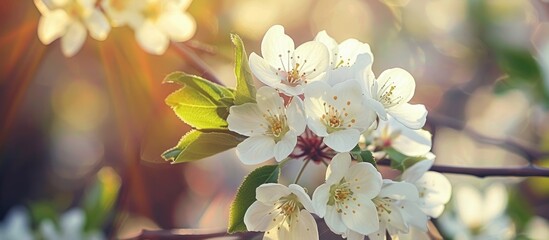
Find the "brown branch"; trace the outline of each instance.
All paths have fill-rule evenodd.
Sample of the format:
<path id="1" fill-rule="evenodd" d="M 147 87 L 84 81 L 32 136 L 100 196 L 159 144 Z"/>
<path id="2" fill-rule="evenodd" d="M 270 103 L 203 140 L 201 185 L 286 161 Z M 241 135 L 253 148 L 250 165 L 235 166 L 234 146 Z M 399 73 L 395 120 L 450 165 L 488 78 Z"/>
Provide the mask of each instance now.
<path id="1" fill-rule="evenodd" d="M 543 168 L 530 165 L 522 167 L 504 168 L 478 168 L 464 167 L 444 165 L 433 165 L 430 170 L 442 173 L 447 173 L 469 175 L 480 177 L 508 176 L 523 177 L 549 177 L 549 168 Z M 386 159 L 377 162 L 377 165 L 390 166 L 390 160 Z"/>
<path id="2" fill-rule="evenodd" d="M 210 67 L 191 49 L 187 45 L 183 44 L 172 42 L 173 49 L 175 49 L 178 54 L 184 58 L 191 64 L 193 68 L 197 69 L 201 73 L 199 73 L 202 77 L 220 85 L 224 85 L 214 74 Z"/>
<path id="3" fill-rule="evenodd" d="M 484 135 L 468 127 L 461 121 L 449 117 L 434 113 L 429 113 L 427 118 L 427 122 L 436 126 L 443 126 L 448 127 L 453 129 L 462 130 L 465 134 L 469 136 L 474 140 L 478 142 L 492 145 L 512 151 L 517 153 L 525 157 L 528 162 L 531 163 L 541 158 L 549 157 L 549 152 L 541 151 L 534 147 L 523 143 L 521 143 L 514 139 L 504 139 L 496 138 Z"/>

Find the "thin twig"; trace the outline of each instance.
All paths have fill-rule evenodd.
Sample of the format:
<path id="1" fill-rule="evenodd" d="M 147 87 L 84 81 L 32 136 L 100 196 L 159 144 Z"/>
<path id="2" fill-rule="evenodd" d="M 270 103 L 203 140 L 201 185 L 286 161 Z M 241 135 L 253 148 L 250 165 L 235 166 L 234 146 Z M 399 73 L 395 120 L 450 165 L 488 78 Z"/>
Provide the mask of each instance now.
<path id="1" fill-rule="evenodd" d="M 481 134 L 470 128 L 466 126 L 463 122 L 450 117 L 449 117 L 434 113 L 429 113 L 427 118 L 427 122 L 436 126 L 443 126 L 448 127 L 454 129 L 462 130 L 465 134 L 469 136 L 474 140 L 478 142 L 492 145 L 512 151 L 517 153 L 525 157 L 528 162 L 531 163 L 541 158 L 549 157 L 549 152 L 540 151 L 535 147 L 520 143 L 516 140 L 512 139 L 503 139 L 491 137 Z"/>
<path id="2" fill-rule="evenodd" d="M 306 167 L 311 160 L 312 159 L 307 159 L 300 169 L 298 174 L 295 179 L 294 183 L 297 184 L 297 183 L 301 177 Z"/>
<path id="3" fill-rule="evenodd" d="M 180 44 L 172 42 L 172 44 L 171 44 L 176 51 L 192 65 L 193 68 L 197 69 L 202 77 L 220 85 L 224 85 L 214 74 L 210 67 L 187 46 L 183 44 Z"/>
<path id="4" fill-rule="evenodd" d="M 433 165 L 430 170 L 435 172 L 446 173 L 460 174 L 469 175 L 480 177 L 506 176 L 523 177 L 549 177 L 549 168 L 543 168 L 530 165 L 522 167 L 504 168 L 477 168 L 453 166 L 443 165 Z M 378 161 L 377 164 L 380 165 L 389 166 L 391 161 L 385 158 L 384 160 Z"/>

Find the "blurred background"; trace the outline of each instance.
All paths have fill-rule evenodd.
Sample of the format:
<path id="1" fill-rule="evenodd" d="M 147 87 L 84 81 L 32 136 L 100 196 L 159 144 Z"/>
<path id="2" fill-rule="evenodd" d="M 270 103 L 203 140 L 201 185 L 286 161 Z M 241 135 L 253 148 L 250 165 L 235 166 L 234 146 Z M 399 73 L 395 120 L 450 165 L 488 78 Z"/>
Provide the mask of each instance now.
<path id="1" fill-rule="evenodd" d="M 70 210 L 82 209 L 85 222 L 81 232 L 101 232 L 106 238 L 127 238 L 135 236 L 143 229 L 199 228 L 226 229 L 229 206 L 242 179 L 252 168 L 242 165 L 231 150 L 197 162 L 172 165 L 161 158 L 162 152 L 174 146 L 189 129 L 164 102 L 164 98 L 179 86 L 160 83 L 171 71 L 183 71 L 199 75 L 205 73 L 189 62 L 188 54 L 172 43 L 162 55 L 148 54 L 136 40 L 134 30 L 130 26 L 113 27 L 103 42 L 88 36 L 80 50 L 72 58 L 62 54 L 60 39 L 46 46 L 37 37 L 37 27 L 42 14 L 32 1 L 2 1 L 0 13 L 0 235 L 13 228 L 14 216 L 24 216 L 27 229 L 42 229 L 45 221 L 51 220 L 57 228 L 63 227 L 64 218 Z M 434 136 L 433 152 L 437 155 L 436 163 L 476 167 L 504 167 L 526 165 L 529 161 L 540 166 L 549 166 L 547 154 L 532 159 L 522 153 L 480 142 L 472 132 L 494 139 L 511 139 L 540 152 L 549 150 L 549 2 L 537 0 L 362 0 L 299 0 L 194 0 L 186 10 L 196 20 L 196 31 L 190 40 L 177 44 L 202 59 L 227 86 L 234 87 L 233 50 L 229 35 L 236 32 L 244 39 L 248 53 L 259 52 L 262 36 L 271 25 L 281 24 L 297 44 L 312 40 L 318 31 L 325 30 L 339 42 L 351 37 L 370 44 L 375 58 L 373 68 L 376 75 L 389 68 L 399 67 L 410 71 L 417 81 L 416 93 L 411 102 L 425 104 L 430 114 L 426 127 Z M 445 238 L 466 239 L 485 239 L 481 236 L 500 236 L 495 239 L 549 239 L 549 178 L 478 178 L 448 174 L 454 188 L 454 200 L 447 205 L 446 213 L 435 223 Z M 472 220 L 457 207 L 460 193 L 473 205 L 499 203 L 485 220 Z M 306 169 L 303 184 L 313 190 L 324 174 L 324 165 Z M 301 163 L 296 161 L 287 173 L 291 180 Z M 464 237 L 456 233 L 465 229 L 471 233 Z"/>

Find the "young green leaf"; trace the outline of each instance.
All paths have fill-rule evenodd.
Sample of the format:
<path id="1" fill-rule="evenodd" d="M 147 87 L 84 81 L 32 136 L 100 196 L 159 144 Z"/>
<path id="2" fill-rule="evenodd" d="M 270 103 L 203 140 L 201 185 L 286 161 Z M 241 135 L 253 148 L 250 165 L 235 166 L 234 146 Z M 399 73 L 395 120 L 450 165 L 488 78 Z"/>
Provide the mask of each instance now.
<path id="1" fill-rule="evenodd" d="M 161 155 L 165 160 L 172 161 L 172 163 L 188 162 L 202 159 L 216 154 L 232 148 L 239 144 L 243 139 L 243 137 L 230 131 L 214 130 L 216 131 L 196 130 L 192 130 L 183 136 L 177 145 L 173 148 L 168 150 Z"/>
<path id="2" fill-rule="evenodd" d="M 388 154 L 391 161 L 391 168 L 398 170 L 403 171 L 418 162 L 426 159 L 425 157 L 421 156 L 408 156 L 403 154 L 392 148 L 388 148 L 384 150 L 387 154 Z"/>
<path id="3" fill-rule="evenodd" d="M 85 231 L 97 230 L 102 228 L 109 214 L 112 214 L 112 209 L 117 198 L 121 184 L 120 176 L 110 167 L 103 167 L 97 174 L 97 181 L 86 191 L 83 206 L 86 213 L 86 222 L 84 228 Z"/>
<path id="4" fill-rule="evenodd" d="M 249 207 L 256 199 L 256 188 L 265 183 L 274 183 L 278 182 L 279 172 L 279 165 L 268 165 L 257 168 L 248 175 L 238 189 L 235 199 L 231 204 L 229 222 L 228 233 L 243 232 L 248 231 L 244 222 L 244 215 Z"/>
<path id="5" fill-rule="evenodd" d="M 370 163 L 375 167 L 377 168 L 377 164 L 375 160 L 371 151 L 367 150 L 361 150 L 359 146 L 357 145 L 356 147 L 351 150 L 351 152 L 350 152 L 353 158 L 354 159 L 355 159 L 359 162 L 366 162 Z"/>
<path id="6" fill-rule="evenodd" d="M 235 74 L 237 82 L 235 96 L 234 100 L 234 104 L 238 105 L 249 102 L 255 102 L 256 90 L 254 84 L 253 78 L 249 67 L 248 58 L 242 41 L 240 37 L 235 34 L 231 34 L 231 39 L 235 47 Z"/>
<path id="7" fill-rule="evenodd" d="M 227 129 L 227 124 L 226 119 L 228 115 L 231 104 L 227 99 L 233 99 L 234 95 L 233 91 L 227 88 L 211 82 L 200 77 L 180 72 L 173 72 L 166 77 L 163 82 L 178 83 L 184 86 L 182 88 L 170 94 L 165 100 L 166 104 L 170 106 L 181 120 L 195 128 L 200 129 Z"/>

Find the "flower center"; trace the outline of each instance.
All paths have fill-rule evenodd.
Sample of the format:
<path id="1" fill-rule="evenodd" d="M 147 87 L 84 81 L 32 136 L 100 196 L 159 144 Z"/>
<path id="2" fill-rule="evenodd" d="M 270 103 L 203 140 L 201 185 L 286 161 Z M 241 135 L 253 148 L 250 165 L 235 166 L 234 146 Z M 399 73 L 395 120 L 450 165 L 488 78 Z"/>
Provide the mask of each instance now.
<path id="1" fill-rule="evenodd" d="M 282 66 L 282 68 L 278 67 L 276 74 L 282 77 L 282 82 L 289 86 L 294 87 L 303 83 L 307 83 L 307 78 L 306 80 L 307 73 L 303 71 L 303 67 L 308 62 L 305 58 L 302 64 L 295 62 L 292 67 L 291 63 L 294 59 L 294 57 L 289 55 L 292 53 L 288 50 L 286 54 L 287 59 L 283 59 L 283 55 L 281 54 L 278 55 Z M 300 56 L 296 56 L 296 60 L 300 60 Z M 317 69 L 312 69 L 314 73 Z"/>
<path id="2" fill-rule="evenodd" d="M 283 114 L 274 114 L 269 110 L 268 109 L 268 114 L 264 114 L 264 117 L 268 123 L 266 134 L 275 137 L 275 141 L 277 141 L 277 142 L 290 130 L 288 125 L 286 116 Z"/>
<path id="3" fill-rule="evenodd" d="M 394 92 L 396 88 L 396 86 L 393 81 L 392 83 L 389 78 L 389 80 L 381 87 L 380 92 L 383 93 L 379 98 L 379 101 L 386 107 L 390 107 L 394 106 L 398 104 L 402 98 L 401 96 L 397 96 L 395 99 Z"/>
<path id="4" fill-rule="evenodd" d="M 121 11 L 125 10 L 128 4 L 128 0 L 111 0 L 110 3 L 111 7 L 116 10 L 120 12 Z"/>
<path id="5" fill-rule="evenodd" d="M 323 138 L 318 136 L 312 132 L 309 128 L 307 128 L 302 135 L 298 136 L 296 146 L 290 157 L 294 159 L 311 160 L 318 164 L 322 162 L 326 162 L 331 160 L 336 153 L 323 142 Z"/>
<path id="6" fill-rule="evenodd" d="M 76 19 L 83 19 L 86 14 L 87 10 L 77 1 L 73 1 L 75 2 L 70 3 L 67 5 L 66 5 L 65 9 L 68 15 Z"/>
<path id="7" fill-rule="evenodd" d="M 328 205 L 339 205 L 343 204 L 352 197 L 354 193 L 353 193 L 349 187 L 349 183 L 344 179 L 342 179 L 339 184 L 335 184 L 330 187 L 330 196 L 331 196 L 328 201 Z"/>
<path id="8" fill-rule="evenodd" d="M 282 202 L 280 206 L 281 214 L 285 215 L 286 217 L 290 217 L 294 215 L 299 209 L 300 207 L 300 203 L 295 199 L 295 195 L 291 196 L 289 196 L 281 200 Z"/>
<path id="9" fill-rule="evenodd" d="M 142 12 L 145 18 L 155 21 L 158 19 L 162 12 L 162 3 L 149 3 L 143 10 Z"/>
<path id="10" fill-rule="evenodd" d="M 396 202 L 396 200 L 385 197 L 383 198 L 377 198 L 377 197 L 373 199 L 373 201 L 376 206 L 377 211 L 379 216 L 386 214 L 391 214 L 392 212 L 390 209 L 390 205 L 395 202 Z"/>
<path id="11" fill-rule="evenodd" d="M 350 121 L 346 123 L 346 119 L 349 115 L 346 108 L 342 108 L 341 111 L 333 106 L 324 102 L 324 112 L 326 113 L 321 116 L 321 120 L 327 128 L 327 132 L 330 133 L 340 130 L 345 129 L 345 127 L 351 127 L 356 121 L 353 117 Z M 337 96 L 333 96 L 334 100 L 336 100 L 339 98 Z M 349 101 L 347 101 L 347 107 L 352 103 Z"/>

